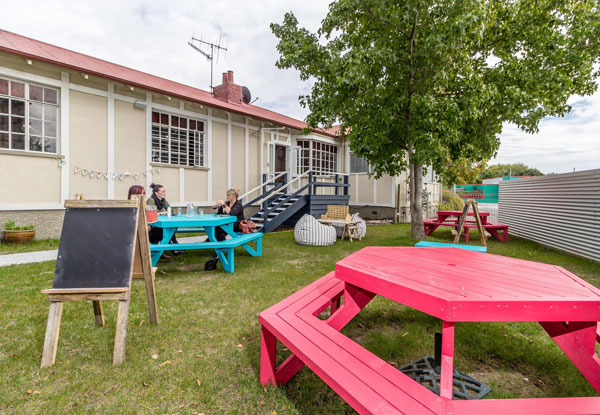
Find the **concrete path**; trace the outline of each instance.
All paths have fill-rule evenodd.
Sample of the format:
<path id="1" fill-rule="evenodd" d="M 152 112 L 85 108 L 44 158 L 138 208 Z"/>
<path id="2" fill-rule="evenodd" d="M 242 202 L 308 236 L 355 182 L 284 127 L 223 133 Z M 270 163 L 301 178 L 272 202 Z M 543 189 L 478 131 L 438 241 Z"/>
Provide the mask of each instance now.
<path id="1" fill-rule="evenodd" d="M 30 263 L 43 262 L 47 261 L 56 260 L 57 256 L 58 250 L 48 250 L 46 251 L 40 251 L 23 253 L 0 255 L 0 266 L 6 266 L 22 264 Z"/>
<path id="2" fill-rule="evenodd" d="M 41 262 L 56 260 L 57 256 L 58 250 L 48 250 L 46 251 L 39 251 L 22 253 L 12 254 L 0 255 L 0 267 L 5 266 Z M 203 242 L 208 238 L 204 235 L 202 236 L 178 238 L 179 243 L 187 242 L 189 243 L 194 242 Z"/>

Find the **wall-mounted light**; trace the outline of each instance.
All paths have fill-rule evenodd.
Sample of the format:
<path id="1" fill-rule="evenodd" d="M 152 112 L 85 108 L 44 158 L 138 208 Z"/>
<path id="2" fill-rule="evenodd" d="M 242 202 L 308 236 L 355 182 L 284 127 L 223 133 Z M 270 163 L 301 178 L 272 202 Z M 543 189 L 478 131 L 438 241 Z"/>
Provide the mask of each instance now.
<path id="1" fill-rule="evenodd" d="M 147 105 L 146 102 L 137 100 L 134 103 L 134 108 L 142 110 L 146 109 Z"/>
<path id="2" fill-rule="evenodd" d="M 130 90 L 130 91 L 134 91 L 134 87 L 130 85 L 126 85 L 124 86 Z"/>
<path id="3" fill-rule="evenodd" d="M 173 99 L 169 96 L 166 96 L 166 98 L 169 102 L 170 101 Z"/>
<path id="4" fill-rule="evenodd" d="M 89 80 L 89 75 L 87 73 L 83 73 L 83 71 L 81 74 L 83 78 L 87 80 L 88 78 Z"/>
<path id="5" fill-rule="evenodd" d="M 26 58 L 26 61 L 28 65 L 32 65 L 33 64 L 32 60 L 28 58 L 27 60 Z"/>

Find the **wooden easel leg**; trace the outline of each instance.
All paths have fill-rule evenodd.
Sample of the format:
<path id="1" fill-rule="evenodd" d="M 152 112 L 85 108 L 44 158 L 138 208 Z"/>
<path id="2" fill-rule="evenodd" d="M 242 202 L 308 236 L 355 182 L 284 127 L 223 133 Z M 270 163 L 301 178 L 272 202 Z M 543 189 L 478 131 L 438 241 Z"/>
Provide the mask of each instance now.
<path id="1" fill-rule="evenodd" d="M 55 360 L 59 335 L 63 302 L 51 302 L 50 305 L 46 333 L 44 343 L 43 356 L 42 354 L 41 368 L 51 366 L 55 363 Z"/>
<path id="2" fill-rule="evenodd" d="M 152 324 L 157 325 L 158 323 L 158 315 L 156 299 L 154 284 L 154 278 L 151 274 L 150 276 L 145 275 L 145 282 L 146 294 L 148 305 L 149 319 Z"/>
<path id="3" fill-rule="evenodd" d="M 125 359 L 125 346 L 126 336 L 128 317 L 129 303 L 129 299 L 125 300 L 119 300 L 115 340 L 114 350 L 113 357 L 113 364 L 118 364 L 122 363 Z"/>
<path id="4" fill-rule="evenodd" d="M 102 305 L 100 301 L 92 301 L 93 308 L 94 312 L 96 326 L 105 327 L 105 319 L 104 317 Z"/>

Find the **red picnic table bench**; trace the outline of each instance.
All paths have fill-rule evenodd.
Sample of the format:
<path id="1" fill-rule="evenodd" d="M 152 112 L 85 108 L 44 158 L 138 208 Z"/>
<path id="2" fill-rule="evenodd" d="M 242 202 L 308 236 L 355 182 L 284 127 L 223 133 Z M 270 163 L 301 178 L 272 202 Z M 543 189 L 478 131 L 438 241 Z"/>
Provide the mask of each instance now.
<path id="1" fill-rule="evenodd" d="M 462 215 L 462 211 L 437 211 L 438 216 L 437 219 L 424 219 L 424 227 L 425 235 L 428 236 L 432 234 L 437 228 L 441 226 L 454 228 L 458 230 L 460 216 Z M 479 212 L 483 228 L 503 243 L 508 241 L 508 225 L 497 222 L 488 222 L 489 212 Z M 477 226 L 474 220 L 475 219 L 469 220 L 469 217 L 474 218 L 473 212 L 469 212 L 463 228 L 466 242 L 469 242 L 469 230 L 472 228 L 477 228 Z"/>
<path id="2" fill-rule="evenodd" d="M 454 248 L 380 247 L 367 247 L 338 262 L 335 273 L 330 273 L 259 314 L 261 329 L 261 361 L 260 380 L 263 385 L 285 383 L 306 365 L 357 411 L 362 414 L 504 414 L 519 415 L 544 414 L 600 414 L 600 397 L 525 399 L 453 400 L 454 325 L 458 322 L 475 321 L 538 321 L 593 387 L 600 393 L 600 360 L 595 352 L 596 342 L 600 342 L 600 291 L 561 267 Z M 339 332 L 376 294 L 439 318 L 442 324 L 442 353 L 440 395 L 435 394 L 383 360 Z M 293 353 L 276 368 L 276 343 L 278 339 Z M 329 307 L 331 316 L 325 320 L 316 317 Z"/>

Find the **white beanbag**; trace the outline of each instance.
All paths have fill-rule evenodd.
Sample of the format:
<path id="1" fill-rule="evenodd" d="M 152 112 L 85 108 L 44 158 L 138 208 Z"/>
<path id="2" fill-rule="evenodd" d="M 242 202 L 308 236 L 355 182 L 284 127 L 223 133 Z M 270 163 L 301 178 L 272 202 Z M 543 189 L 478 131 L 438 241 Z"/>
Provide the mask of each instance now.
<path id="1" fill-rule="evenodd" d="M 325 225 L 320 223 L 312 216 L 305 214 L 296 224 L 294 230 L 294 237 L 297 244 L 309 246 L 329 246 L 334 244 L 336 240 L 336 232 L 334 227 Z"/>

